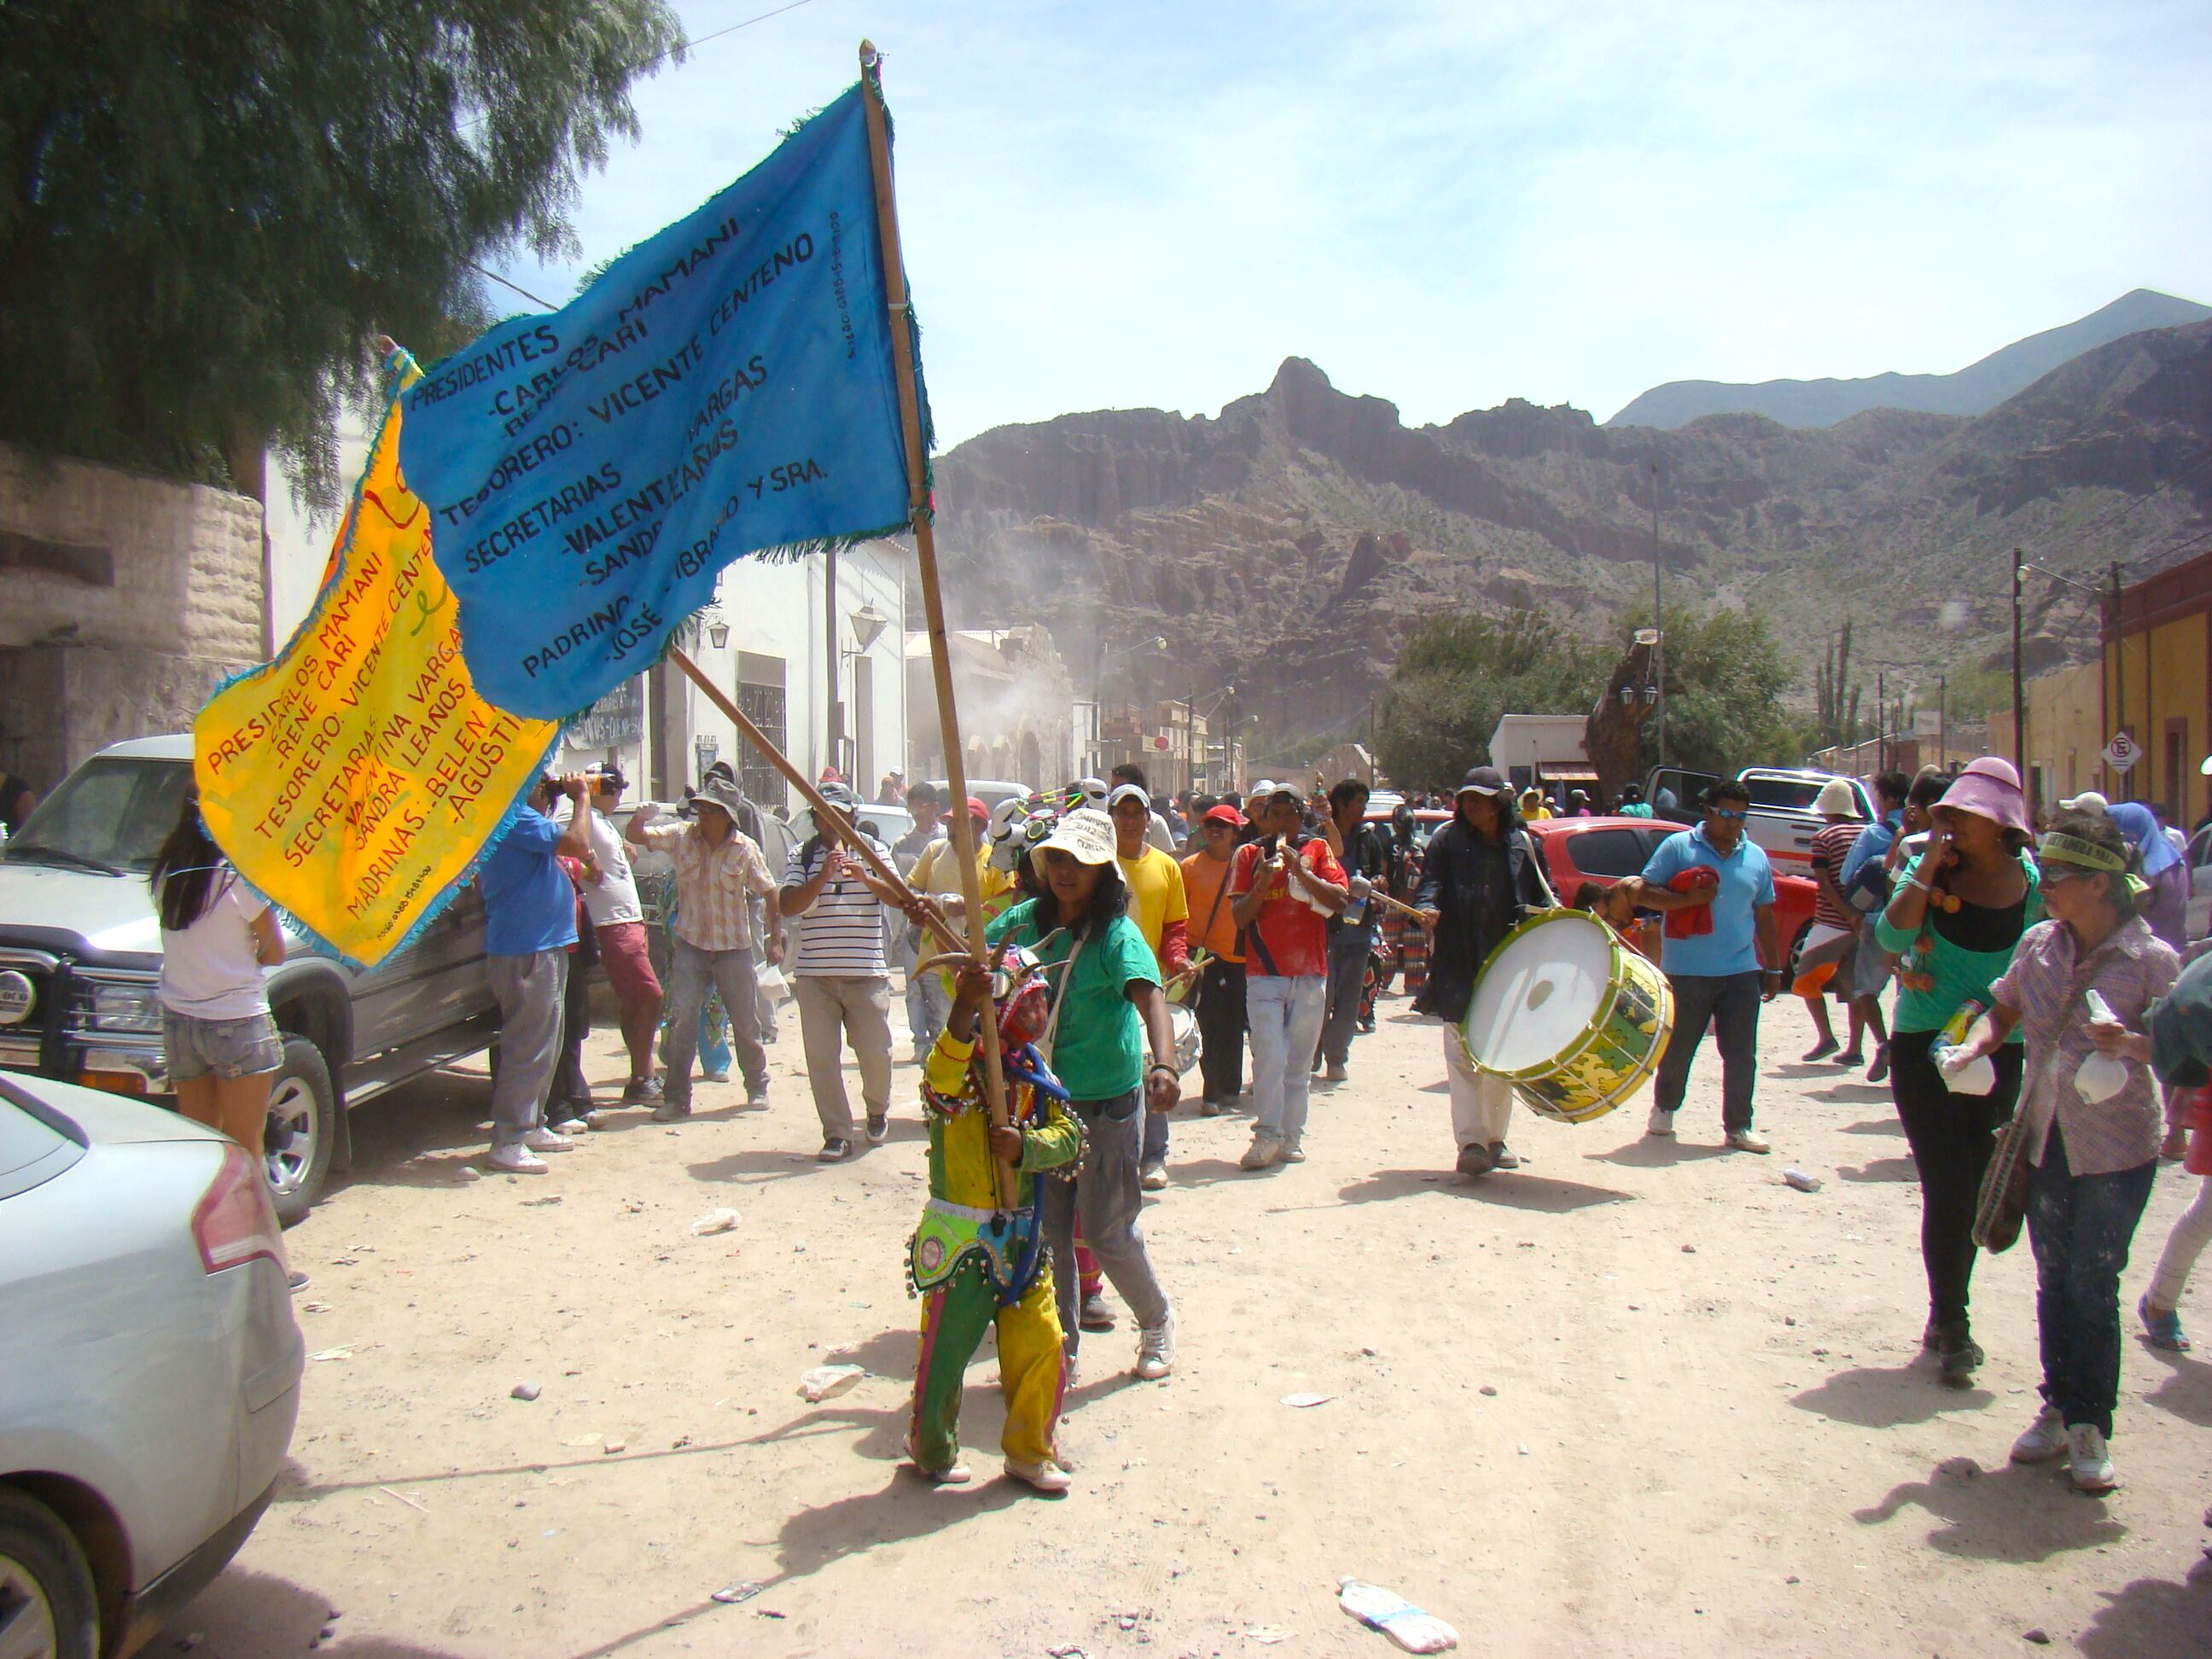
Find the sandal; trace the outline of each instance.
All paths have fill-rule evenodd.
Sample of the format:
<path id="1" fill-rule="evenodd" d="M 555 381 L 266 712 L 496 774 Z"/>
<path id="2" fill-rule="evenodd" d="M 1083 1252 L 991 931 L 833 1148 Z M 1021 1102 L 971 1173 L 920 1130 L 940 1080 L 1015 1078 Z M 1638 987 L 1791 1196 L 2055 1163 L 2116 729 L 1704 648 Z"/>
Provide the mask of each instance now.
<path id="1" fill-rule="evenodd" d="M 2177 1309 L 2160 1314 L 2152 1313 L 2147 1294 L 2138 1300 L 2138 1313 L 2152 1346 L 2172 1352 L 2190 1352 L 2194 1346 L 2183 1330 Z"/>

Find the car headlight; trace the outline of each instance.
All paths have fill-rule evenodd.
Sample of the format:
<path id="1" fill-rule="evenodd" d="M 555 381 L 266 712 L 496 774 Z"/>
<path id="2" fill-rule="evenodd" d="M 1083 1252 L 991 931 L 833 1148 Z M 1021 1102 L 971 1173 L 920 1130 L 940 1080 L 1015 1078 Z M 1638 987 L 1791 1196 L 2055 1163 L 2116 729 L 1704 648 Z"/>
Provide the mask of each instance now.
<path id="1" fill-rule="evenodd" d="M 158 1035 L 163 1030 L 161 1006 L 153 986 L 94 984 L 92 988 L 90 1026 L 94 1031 Z"/>

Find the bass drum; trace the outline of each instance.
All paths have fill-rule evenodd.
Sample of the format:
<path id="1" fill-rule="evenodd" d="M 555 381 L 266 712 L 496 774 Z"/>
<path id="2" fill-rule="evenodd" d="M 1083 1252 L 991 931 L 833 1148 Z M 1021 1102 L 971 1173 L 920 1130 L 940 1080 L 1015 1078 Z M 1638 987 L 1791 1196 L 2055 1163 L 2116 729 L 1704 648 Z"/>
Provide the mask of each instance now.
<path id="1" fill-rule="evenodd" d="M 1201 1035 L 1194 1011 L 1181 1003 L 1170 1004 L 1170 1018 L 1175 1042 L 1176 1065 L 1181 1073 L 1188 1073 L 1198 1064 L 1201 1051 Z"/>
<path id="2" fill-rule="evenodd" d="M 1582 911 L 1560 909 L 1532 915 L 1507 934 L 1484 964 L 1460 1036 L 1468 1058 L 1478 1069 L 1509 1082 L 1519 1099 L 1538 1115 L 1572 1125 L 1600 1118 L 1632 1097 L 1656 1071 L 1674 1019 L 1671 990 L 1661 969 L 1626 945 L 1606 923 Z"/>

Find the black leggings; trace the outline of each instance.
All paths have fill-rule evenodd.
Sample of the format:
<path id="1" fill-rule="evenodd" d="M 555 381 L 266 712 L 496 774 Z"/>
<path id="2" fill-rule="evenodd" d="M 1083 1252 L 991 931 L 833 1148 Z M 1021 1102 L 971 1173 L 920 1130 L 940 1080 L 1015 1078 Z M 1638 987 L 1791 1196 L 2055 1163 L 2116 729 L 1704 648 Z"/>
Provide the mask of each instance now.
<path id="1" fill-rule="evenodd" d="M 1917 1168 L 1923 1198 L 1921 1249 L 1929 1285 L 1931 1320 L 1942 1325 L 1966 1321 L 1976 1248 L 1972 1235 L 1982 1178 L 1992 1151 L 1995 1131 L 2012 1115 L 2022 1078 L 2023 1048 L 2019 1043 L 2006 1044 L 1993 1055 L 1996 1085 L 1985 1097 L 1952 1093 L 1929 1054 L 1937 1031 L 1894 1032 L 1890 1044 L 1892 1092 Z"/>

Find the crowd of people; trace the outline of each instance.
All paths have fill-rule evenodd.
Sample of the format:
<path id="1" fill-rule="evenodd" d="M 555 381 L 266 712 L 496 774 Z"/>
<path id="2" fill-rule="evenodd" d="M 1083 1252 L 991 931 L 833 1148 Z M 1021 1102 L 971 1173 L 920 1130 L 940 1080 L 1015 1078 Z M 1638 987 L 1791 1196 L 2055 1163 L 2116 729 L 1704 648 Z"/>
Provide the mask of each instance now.
<path id="1" fill-rule="evenodd" d="M 1263 780 L 1245 794 L 1155 801 L 1136 767 L 998 807 L 906 788 L 914 829 L 888 847 L 853 824 L 862 804 L 839 782 L 821 791 L 847 822 L 826 819 L 771 872 L 758 808 L 721 767 L 673 814 L 647 803 L 614 830 L 626 780 L 612 768 L 542 780 L 479 870 L 489 980 L 501 1013 L 486 1169 L 532 1176 L 623 1106 L 675 1125 L 692 1114 L 696 1077 L 740 1073 L 745 1110 L 766 1110 L 778 1002 L 794 1004 L 825 1164 L 884 1141 L 898 1104 L 890 1011 L 896 969 L 930 1139 L 930 1193 L 908 1271 L 925 1310 L 909 1455 L 931 1480 L 957 1481 L 959 1369 L 991 1322 L 1000 1324 L 1008 1472 L 1047 1492 L 1069 1484 L 1051 1449 L 1060 1395 L 1085 1333 L 1115 1328 L 1109 1284 L 1136 1324 L 1139 1376 L 1164 1377 L 1176 1363 L 1176 1314 L 1142 1234 L 1143 1194 L 1170 1184 L 1170 1116 L 1194 1060 L 1201 1115 L 1250 1109 L 1245 1172 L 1303 1162 L 1316 1091 L 1348 1079 L 1353 1045 L 1393 984 L 1441 1027 L 1457 1170 L 1474 1179 L 1513 1170 L 1511 1087 L 1476 1064 L 1462 1034 L 1486 960 L 1518 924 L 1560 906 L 1528 821 L 1576 801 L 1532 802 L 1493 767 L 1472 768 L 1426 840 L 1410 801 L 1371 822 L 1368 786 L 1348 779 L 1320 796 Z M 2083 1491 L 2109 1491 L 2121 1345 L 2120 1279 L 2161 1157 L 2205 1178 L 2136 1306 L 2148 1340 L 2185 1349 L 2178 1303 L 2212 1223 L 2212 942 L 2186 939 L 2187 869 L 2150 808 L 2083 794 L 2039 826 L 2010 765 L 1985 757 L 1958 772 L 1874 777 L 1870 821 L 1844 780 L 1822 789 L 1809 859 L 1819 900 L 1790 985 L 1771 864 L 1748 832 L 1749 791 L 1728 780 L 1706 789 L 1699 821 L 1661 840 L 1641 872 L 1574 896 L 1659 963 L 1674 1006 L 1644 1133 L 1673 1138 L 1705 1032 L 1717 1037 L 1724 1145 L 1767 1152 L 1754 1118 L 1760 1009 L 1788 990 L 1807 1000 L 1818 1039 L 1802 1063 L 1860 1065 L 1889 1086 L 1917 1170 L 1929 1316 L 1921 1340 L 1945 1382 L 1966 1383 L 1985 1360 L 1969 1318 L 1974 1259 L 2024 1224 L 2036 1260 L 2043 1401 L 2013 1455 L 2065 1459 Z M 272 915 L 228 871 L 189 800 L 152 876 L 165 941 L 161 996 L 180 1107 L 254 1149 L 278 1052 L 258 968 L 282 954 Z M 580 1064 L 591 964 L 603 968 L 617 1005 L 629 1077 L 617 1100 L 597 1100 Z M 949 814 L 966 813 L 994 970 L 952 951 L 969 892 Z M 667 856 L 673 890 L 649 904 L 631 859 L 646 848 Z M 1006 1089 L 986 1083 L 984 1020 L 996 1019 Z M 848 1051 L 860 1076 L 857 1124 L 844 1078 Z"/>

